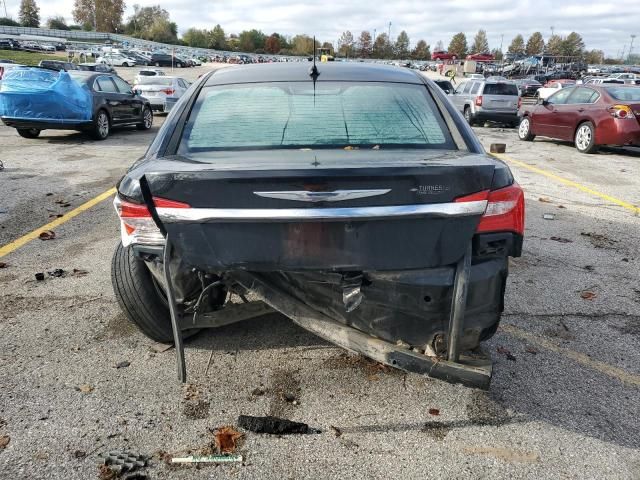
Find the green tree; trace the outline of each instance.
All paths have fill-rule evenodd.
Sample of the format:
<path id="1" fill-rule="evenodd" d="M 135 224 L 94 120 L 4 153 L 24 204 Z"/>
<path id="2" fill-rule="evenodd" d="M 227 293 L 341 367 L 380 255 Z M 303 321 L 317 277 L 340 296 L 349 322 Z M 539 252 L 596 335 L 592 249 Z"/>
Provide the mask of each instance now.
<path id="1" fill-rule="evenodd" d="M 322 48 L 324 49 L 328 49 L 330 54 L 331 55 L 335 55 L 335 51 L 334 47 L 330 42 L 326 41 L 322 43 Z"/>
<path id="2" fill-rule="evenodd" d="M 177 27 L 176 23 L 162 18 L 155 20 L 143 38 L 154 41 L 163 43 L 178 44 L 177 31 Z"/>
<path id="3" fill-rule="evenodd" d="M 526 44 L 525 53 L 528 55 L 538 55 L 544 52 L 545 43 L 542 34 L 539 32 L 534 32 L 529 38 Z"/>
<path id="4" fill-rule="evenodd" d="M 74 0 L 73 18 L 78 23 L 85 25 L 89 24 L 93 26 L 96 31 L 105 32 L 115 32 L 122 25 L 122 19 L 125 8 L 124 0 Z"/>
<path id="5" fill-rule="evenodd" d="M 489 46 L 486 31 L 481 28 L 477 33 L 474 38 L 474 42 L 471 48 L 471 53 L 485 53 L 489 52 Z"/>
<path id="6" fill-rule="evenodd" d="M 442 41 L 443 40 L 438 40 L 434 48 L 434 51 L 443 51 L 444 49 L 444 45 Z"/>
<path id="7" fill-rule="evenodd" d="M 274 33 L 266 38 L 264 48 L 267 53 L 273 54 L 277 54 L 281 49 L 280 37 L 278 33 Z"/>
<path id="8" fill-rule="evenodd" d="M 561 50 L 563 55 L 575 57 L 580 57 L 584 52 L 585 45 L 583 39 L 579 34 L 575 32 L 571 32 L 562 42 L 562 46 Z"/>
<path id="9" fill-rule="evenodd" d="M 468 50 L 466 36 L 463 32 L 461 32 L 454 35 L 449 45 L 448 52 L 455 55 L 459 59 L 464 58 L 466 55 Z"/>
<path id="10" fill-rule="evenodd" d="M 395 55 L 401 59 L 405 59 L 409 57 L 409 50 L 410 40 L 407 31 L 401 31 L 396 40 L 395 46 L 394 51 L 395 49 Z"/>
<path id="11" fill-rule="evenodd" d="M 585 62 L 589 64 L 602 64 L 604 61 L 604 52 L 601 50 L 595 50 L 595 49 L 585 53 Z"/>
<path id="12" fill-rule="evenodd" d="M 0 26 L 20 26 L 20 23 L 10 18 L 6 17 L 2 17 L 1 19 L 0 17 Z"/>
<path id="13" fill-rule="evenodd" d="M 225 32 L 221 25 L 217 24 L 210 33 L 209 48 L 218 50 L 222 50 L 226 49 L 226 41 Z"/>
<path id="14" fill-rule="evenodd" d="M 358 39 L 357 46 L 358 55 L 363 58 L 367 58 L 371 55 L 372 49 L 372 39 L 371 34 L 367 31 L 362 31 Z"/>
<path id="15" fill-rule="evenodd" d="M 373 57 L 375 58 L 384 59 L 391 58 L 393 53 L 391 44 L 388 37 L 386 33 L 381 33 L 383 34 L 378 35 L 374 42 L 373 49 Z"/>
<path id="16" fill-rule="evenodd" d="M 421 39 L 417 43 L 411 54 L 412 59 L 417 60 L 430 60 L 431 58 L 430 46 L 428 45 L 426 41 Z"/>
<path id="17" fill-rule="evenodd" d="M 201 48 L 207 48 L 209 44 L 209 35 L 207 31 L 195 28 L 189 28 L 183 35 L 182 40 L 187 46 Z"/>
<path id="18" fill-rule="evenodd" d="M 341 35 L 338 41 L 338 51 L 339 55 L 347 57 L 353 56 L 355 43 L 353 35 L 350 31 L 344 31 Z"/>
<path id="19" fill-rule="evenodd" d="M 563 39 L 558 35 L 552 35 L 549 39 L 547 43 L 546 50 L 547 53 L 554 56 L 558 56 L 563 54 Z"/>
<path id="20" fill-rule="evenodd" d="M 314 39 L 304 34 L 302 35 L 297 35 L 291 40 L 292 46 L 292 50 L 295 55 L 315 55 L 315 50 L 318 45 L 314 45 Z"/>
<path id="21" fill-rule="evenodd" d="M 34 0 L 21 0 L 19 11 L 18 15 L 20 20 L 20 24 L 25 27 L 39 27 L 40 23 L 39 8 Z"/>
<path id="22" fill-rule="evenodd" d="M 254 29 L 247 31 L 242 31 L 239 35 L 239 47 L 242 52 L 254 52 L 259 49 L 264 49 L 264 45 L 266 37 L 261 31 Z"/>
<path id="23" fill-rule="evenodd" d="M 494 57 L 496 61 L 502 61 L 503 57 L 503 52 L 498 48 L 496 48 L 491 51 L 491 52 Z"/>
<path id="24" fill-rule="evenodd" d="M 51 29 L 66 30 L 70 30 L 69 26 L 67 25 L 65 20 L 64 17 L 60 16 L 55 16 L 49 18 L 46 23 L 47 27 L 47 28 Z"/>
<path id="25" fill-rule="evenodd" d="M 125 28 L 125 32 L 130 35 L 142 38 L 148 37 L 155 21 L 160 20 L 170 21 L 169 13 L 159 5 L 143 7 L 137 4 L 133 5 L 134 12 L 128 19 Z"/>
<path id="26" fill-rule="evenodd" d="M 523 36 L 521 34 L 517 34 L 513 39 L 508 49 L 508 53 L 513 54 L 525 54 L 525 45 Z"/>

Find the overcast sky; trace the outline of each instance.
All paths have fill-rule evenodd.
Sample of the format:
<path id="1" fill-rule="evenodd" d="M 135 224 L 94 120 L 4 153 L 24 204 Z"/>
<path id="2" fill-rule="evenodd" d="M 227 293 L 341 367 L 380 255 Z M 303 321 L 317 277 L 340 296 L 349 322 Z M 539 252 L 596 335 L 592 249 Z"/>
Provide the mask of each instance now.
<path id="1" fill-rule="evenodd" d="M 574 30 L 582 35 L 588 48 L 602 49 L 610 56 L 620 55 L 624 45 L 628 53 L 631 34 L 640 34 L 640 0 L 439 0 L 397 0 L 372 2 L 368 0 L 297 2 L 281 0 L 128 0 L 125 16 L 130 15 L 134 2 L 144 6 L 159 4 L 170 12 L 172 20 L 177 22 L 181 33 L 189 27 L 211 28 L 219 22 L 228 33 L 256 28 L 267 34 L 277 32 L 292 35 L 299 33 L 314 35 L 322 41 L 336 42 L 342 31 L 349 30 L 357 37 L 362 30 L 386 32 L 391 21 L 391 35 L 394 39 L 402 29 L 407 30 L 413 46 L 422 37 L 433 47 L 439 39 L 447 46 L 452 34 L 461 31 L 466 32 L 469 44 L 480 27 L 487 31 L 491 49 L 499 47 L 503 34 L 505 51 L 514 35 L 521 33 L 526 37 L 537 30 L 542 32 L 546 41 L 553 25 L 557 34 L 565 35 Z M 42 20 L 55 15 L 63 15 L 70 23 L 73 0 L 36 0 L 40 7 Z M 10 16 L 17 17 L 19 0 L 6 0 Z M 640 53 L 640 37 L 633 50 Z"/>

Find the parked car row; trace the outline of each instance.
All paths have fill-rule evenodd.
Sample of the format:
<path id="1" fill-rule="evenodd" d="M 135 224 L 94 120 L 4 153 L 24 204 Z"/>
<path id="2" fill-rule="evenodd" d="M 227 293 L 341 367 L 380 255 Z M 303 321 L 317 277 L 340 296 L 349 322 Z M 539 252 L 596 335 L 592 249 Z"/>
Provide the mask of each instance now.
<path id="1" fill-rule="evenodd" d="M 10 38 L 0 38 L 0 49 L 12 50 L 39 51 L 53 53 L 57 51 L 66 51 L 66 45 L 61 42 L 47 42 L 25 41 L 20 41 Z"/>

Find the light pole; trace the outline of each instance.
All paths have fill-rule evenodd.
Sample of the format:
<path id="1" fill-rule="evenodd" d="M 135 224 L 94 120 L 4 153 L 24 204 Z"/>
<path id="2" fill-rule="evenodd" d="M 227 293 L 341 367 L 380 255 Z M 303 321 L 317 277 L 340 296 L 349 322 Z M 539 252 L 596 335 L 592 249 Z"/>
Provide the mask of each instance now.
<path id="1" fill-rule="evenodd" d="M 392 22 L 389 22 L 388 27 L 388 41 L 391 42 L 390 32 L 391 28 Z"/>
<path id="2" fill-rule="evenodd" d="M 6 0 L 2 0 L 2 2 L 4 6 L 5 18 L 8 18 L 7 8 L 6 4 Z"/>
<path id="3" fill-rule="evenodd" d="M 635 40 L 636 36 L 635 34 L 630 34 L 631 40 L 628 55 L 628 63 L 631 63 L 631 56 L 633 48 L 634 38 Z"/>
<path id="4" fill-rule="evenodd" d="M 552 38 L 554 35 L 554 33 L 555 27 L 553 26 L 550 27 L 551 33 Z"/>

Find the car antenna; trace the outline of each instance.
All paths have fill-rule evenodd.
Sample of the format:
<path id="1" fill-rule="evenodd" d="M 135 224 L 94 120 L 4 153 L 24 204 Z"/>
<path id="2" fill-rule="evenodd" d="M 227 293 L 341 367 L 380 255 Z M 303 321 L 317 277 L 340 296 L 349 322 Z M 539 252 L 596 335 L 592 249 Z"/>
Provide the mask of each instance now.
<path id="1" fill-rule="evenodd" d="M 313 82 L 314 104 L 315 107 L 315 98 L 316 82 L 319 75 L 320 74 L 316 65 L 316 38 L 314 35 L 313 40 L 313 50 L 312 54 L 313 60 L 313 65 L 310 67 L 309 71 L 309 75 L 311 76 Z"/>

